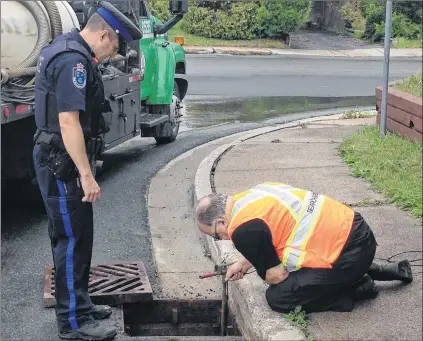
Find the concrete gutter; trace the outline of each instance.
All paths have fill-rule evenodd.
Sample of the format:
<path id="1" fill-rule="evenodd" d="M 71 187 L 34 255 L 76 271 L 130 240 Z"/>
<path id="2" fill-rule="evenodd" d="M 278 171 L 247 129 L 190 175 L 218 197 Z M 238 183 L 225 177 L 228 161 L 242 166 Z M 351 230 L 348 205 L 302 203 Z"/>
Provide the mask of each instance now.
<path id="1" fill-rule="evenodd" d="M 363 58 L 383 58 L 384 54 L 383 48 L 367 48 L 359 49 L 337 50 L 319 50 L 297 49 L 289 49 L 254 48 L 232 47 L 197 46 L 184 46 L 185 54 L 214 54 L 237 55 L 274 55 L 290 57 L 318 57 Z M 422 57 L 422 49 L 415 48 L 405 49 L 407 48 L 399 49 L 390 48 L 390 58 L 399 58 Z"/>
<path id="2" fill-rule="evenodd" d="M 268 305 L 264 295 L 267 285 L 255 274 L 245 276 L 242 280 L 229 283 L 229 308 L 235 316 L 240 330 L 246 340 L 274 340 L 283 341 L 306 340 L 307 338 L 303 331 L 293 325 L 279 313 L 272 311 Z M 235 146 L 249 139 L 278 130 L 295 127 L 300 125 L 323 120 L 341 118 L 342 114 L 329 115 L 311 118 L 274 126 L 256 129 L 246 133 L 232 142 L 217 148 L 202 161 L 196 172 L 194 188 L 195 204 L 204 196 L 214 192 L 213 175 L 217 165 L 222 156 Z M 201 235 L 214 263 L 228 263 L 237 259 L 240 255 L 230 240 L 215 241 L 211 236 Z"/>

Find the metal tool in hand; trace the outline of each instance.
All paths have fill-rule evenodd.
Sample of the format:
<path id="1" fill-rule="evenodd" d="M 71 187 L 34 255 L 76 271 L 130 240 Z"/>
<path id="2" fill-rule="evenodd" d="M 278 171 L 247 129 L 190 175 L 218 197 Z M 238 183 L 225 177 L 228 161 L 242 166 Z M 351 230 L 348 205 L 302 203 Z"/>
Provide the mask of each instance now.
<path id="1" fill-rule="evenodd" d="M 203 279 L 216 276 L 226 275 L 227 270 L 230 265 L 233 265 L 231 264 L 219 264 L 214 266 L 215 271 L 213 272 L 207 273 L 199 276 L 200 279 Z M 223 278 L 224 280 L 224 277 Z"/>
<path id="2" fill-rule="evenodd" d="M 228 295 L 228 282 L 226 279 L 226 275 L 228 267 L 234 263 L 230 264 L 219 264 L 214 267 L 215 271 L 198 276 L 202 279 L 208 278 L 216 276 L 220 276 L 223 284 L 222 289 L 222 299 L 221 316 L 220 320 L 221 336 L 226 336 L 227 317 Z"/>

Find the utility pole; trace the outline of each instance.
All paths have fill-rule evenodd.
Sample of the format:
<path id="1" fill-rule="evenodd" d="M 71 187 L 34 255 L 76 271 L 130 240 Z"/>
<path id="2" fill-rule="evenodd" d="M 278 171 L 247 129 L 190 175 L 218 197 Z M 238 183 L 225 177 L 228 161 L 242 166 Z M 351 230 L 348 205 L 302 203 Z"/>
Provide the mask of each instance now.
<path id="1" fill-rule="evenodd" d="M 387 102 L 388 94 L 389 72 L 390 46 L 391 33 L 392 11 L 392 0 L 386 0 L 386 12 L 385 27 L 384 50 L 384 57 L 383 76 L 384 78 L 382 90 L 381 112 L 380 119 L 380 136 L 384 137 L 386 133 L 387 117 Z"/>

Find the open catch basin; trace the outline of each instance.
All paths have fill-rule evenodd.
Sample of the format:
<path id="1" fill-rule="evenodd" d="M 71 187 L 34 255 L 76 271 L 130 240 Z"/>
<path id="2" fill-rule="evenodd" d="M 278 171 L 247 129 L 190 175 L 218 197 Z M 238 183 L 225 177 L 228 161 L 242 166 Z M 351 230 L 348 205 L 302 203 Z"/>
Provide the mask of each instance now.
<path id="1" fill-rule="evenodd" d="M 126 304 L 123 305 L 124 324 L 125 333 L 131 336 L 221 336 L 223 340 L 230 336 L 236 338 L 229 338 L 232 340 L 242 340 L 241 335 L 237 327 L 233 316 L 229 313 L 227 317 L 223 335 L 220 321 L 222 304 L 221 300 L 165 300 L 159 299 L 155 300 Z"/>

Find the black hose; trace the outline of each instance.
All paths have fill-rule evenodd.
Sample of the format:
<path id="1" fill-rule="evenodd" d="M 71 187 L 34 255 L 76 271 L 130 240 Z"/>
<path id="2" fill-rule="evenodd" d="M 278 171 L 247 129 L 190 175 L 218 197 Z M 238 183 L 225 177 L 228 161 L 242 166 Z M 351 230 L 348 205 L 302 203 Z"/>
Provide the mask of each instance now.
<path id="1" fill-rule="evenodd" d="M 55 2 L 51 1 L 41 1 L 45 8 L 48 14 L 50 20 L 50 24 L 52 36 L 52 40 L 59 36 L 63 33 L 62 24 L 62 22 L 59 11 Z"/>
<path id="2" fill-rule="evenodd" d="M 10 79 L 18 78 L 26 76 L 34 76 L 36 71 L 36 67 L 28 67 L 30 68 L 12 69 L 2 69 L 0 70 L 1 80 L 1 84 L 5 84 L 9 82 Z"/>
<path id="3" fill-rule="evenodd" d="M 21 63 L 15 67 L 17 69 L 31 67 L 36 65 L 41 49 L 45 45 L 50 41 L 51 37 L 50 30 L 50 26 L 46 15 L 38 3 L 31 1 L 19 1 L 33 16 L 37 24 L 37 31 L 38 35 L 37 42 L 34 48 L 28 57 Z"/>

